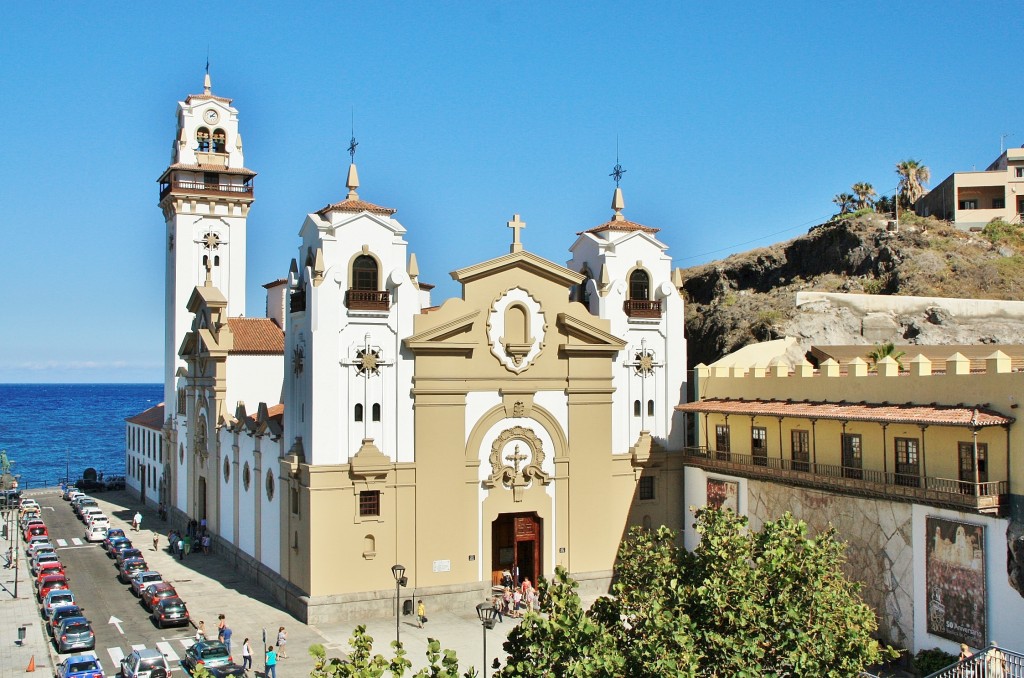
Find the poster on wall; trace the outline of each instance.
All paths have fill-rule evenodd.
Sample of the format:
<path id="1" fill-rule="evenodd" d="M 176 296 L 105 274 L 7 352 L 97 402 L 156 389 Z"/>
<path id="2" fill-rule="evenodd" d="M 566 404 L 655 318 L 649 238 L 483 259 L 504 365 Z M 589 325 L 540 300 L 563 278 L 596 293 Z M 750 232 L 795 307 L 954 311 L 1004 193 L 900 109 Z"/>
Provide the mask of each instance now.
<path id="1" fill-rule="evenodd" d="M 987 643 L 986 585 L 984 555 L 984 526 L 927 516 L 926 521 L 926 588 L 928 601 L 927 632 L 976 648 L 984 648 Z"/>
<path id="2" fill-rule="evenodd" d="M 728 481 L 711 478 L 707 478 L 707 505 L 710 507 L 723 510 L 730 509 L 735 513 L 739 513 L 738 500 L 739 490 L 739 486 L 738 482 Z"/>

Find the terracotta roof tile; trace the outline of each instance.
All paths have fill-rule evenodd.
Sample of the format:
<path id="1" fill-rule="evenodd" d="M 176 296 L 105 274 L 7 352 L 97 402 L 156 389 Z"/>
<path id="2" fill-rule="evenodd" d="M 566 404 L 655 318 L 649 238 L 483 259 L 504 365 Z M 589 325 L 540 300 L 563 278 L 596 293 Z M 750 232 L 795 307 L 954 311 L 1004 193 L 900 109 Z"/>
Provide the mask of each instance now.
<path id="1" fill-rule="evenodd" d="M 329 212 L 334 211 L 348 212 L 357 213 L 365 211 L 374 214 L 385 216 L 393 215 L 398 210 L 380 206 L 361 200 L 355 199 L 347 199 L 340 202 L 331 204 L 315 212 L 322 216 Z"/>
<path id="2" fill-rule="evenodd" d="M 975 425 L 979 427 L 1006 425 L 1014 422 L 1015 418 L 1003 415 L 993 410 L 979 406 L 957 405 L 930 405 L 871 403 L 797 402 L 770 400 L 722 399 L 713 398 L 676 406 L 677 411 L 763 416 L 898 423 L 930 425 L 969 426 Z"/>
<path id="3" fill-rule="evenodd" d="M 278 325 L 272 320 L 268 318 L 245 318 L 228 318 L 229 328 L 234 336 L 234 343 L 230 354 L 284 354 L 284 334 Z"/>
<path id="4" fill-rule="evenodd" d="M 246 168 L 226 168 L 218 165 L 186 163 L 174 163 L 168 167 L 157 181 L 162 181 L 169 170 L 176 170 L 200 172 L 214 172 L 220 174 L 233 174 L 247 176 L 256 176 L 258 173 Z"/>
<path id="5" fill-rule="evenodd" d="M 128 423 L 134 424 L 157 431 L 161 430 L 164 422 L 164 403 L 159 404 L 131 417 L 124 419 Z"/>
<path id="6" fill-rule="evenodd" d="M 266 283 L 262 285 L 265 289 L 269 289 L 286 283 L 289 281 L 285 278 L 282 278 Z"/>
<path id="7" fill-rule="evenodd" d="M 650 227 L 634 222 L 627 220 L 611 220 L 593 228 L 576 233 L 581 236 L 584 233 L 597 233 L 609 231 L 642 231 L 651 234 L 659 233 L 660 229 Z"/>
<path id="8" fill-rule="evenodd" d="M 232 103 L 232 99 L 210 94 L 189 94 L 184 102 L 187 104 L 193 101 L 206 100 L 216 100 L 230 105 Z"/>

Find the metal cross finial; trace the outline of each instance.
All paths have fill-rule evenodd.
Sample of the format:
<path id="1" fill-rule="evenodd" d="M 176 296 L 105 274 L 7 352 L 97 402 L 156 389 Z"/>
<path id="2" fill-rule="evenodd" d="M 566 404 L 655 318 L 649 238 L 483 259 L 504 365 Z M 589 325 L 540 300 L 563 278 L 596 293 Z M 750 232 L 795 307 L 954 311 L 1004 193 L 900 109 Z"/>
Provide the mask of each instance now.
<path id="1" fill-rule="evenodd" d="M 618 138 L 616 139 L 616 163 L 610 176 L 614 178 L 617 188 L 618 188 L 623 175 L 627 172 L 621 165 L 619 161 Z"/>
<path id="2" fill-rule="evenodd" d="M 348 147 L 348 152 L 350 156 L 352 164 L 354 162 L 354 157 L 356 153 L 357 146 L 359 145 L 354 134 L 354 107 L 352 113 L 351 136 L 350 143 Z"/>

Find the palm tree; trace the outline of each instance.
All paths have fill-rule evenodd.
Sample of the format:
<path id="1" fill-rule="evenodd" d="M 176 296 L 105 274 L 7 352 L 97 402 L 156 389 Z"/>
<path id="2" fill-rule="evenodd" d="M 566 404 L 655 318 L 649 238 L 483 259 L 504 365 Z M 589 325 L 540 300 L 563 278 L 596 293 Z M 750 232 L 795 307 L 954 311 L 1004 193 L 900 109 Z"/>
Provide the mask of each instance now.
<path id="1" fill-rule="evenodd" d="M 832 201 L 840 208 L 840 214 L 846 214 L 852 211 L 853 206 L 855 202 L 855 197 L 848 193 L 842 193 L 835 195 Z"/>
<path id="2" fill-rule="evenodd" d="M 871 183 L 864 182 L 859 182 L 852 185 L 852 190 L 856 198 L 856 205 L 858 209 L 863 209 L 872 206 L 876 192 Z"/>
<path id="3" fill-rule="evenodd" d="M 905 351 L 897 351 L 893 342 L 887 342 L 883 344 L 876 345 L 875 349 L 866 355 L 871 364 L 871 370 L 877 369 L 877 363 L 885 357 L 890 357 L 897 362 L 900 369 L 902 369 L 902 365 L 901 358 L 905 355 Z"/>
<path id="4" fill-rule="evenodd" d="M 909 159 L 896 164 L 896 172 L 900 177 L 898 189 L 901 203 L 905 209 L 910 209 L 925 192 L 924 185 L 930 181 L 930 169 L 917 160 Z"/>

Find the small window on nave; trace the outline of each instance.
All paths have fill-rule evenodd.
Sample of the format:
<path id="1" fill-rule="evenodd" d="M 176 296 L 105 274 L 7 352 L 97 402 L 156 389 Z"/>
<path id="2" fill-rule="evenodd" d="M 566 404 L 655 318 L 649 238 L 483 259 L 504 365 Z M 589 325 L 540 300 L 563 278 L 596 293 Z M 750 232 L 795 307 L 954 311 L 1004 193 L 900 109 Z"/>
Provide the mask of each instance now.
<path id="1" fill-rule="evenodd" d="M 647 407 L 647 415 L 650 416 L 654 416 L 654 400 L 648 400 Z"/>
<path id="2" fill-rule="evenodd" d="M 381 406 L 378 402 L 372 405 L 372 422 L 381 422 Z"/>
<path id="3" fill-rule="evenodd" d="M 650 300 L 650 278 L 647 272 L 641 269 L 637 269 L 631 273 L 629 280 L 629 298 L 632 300 Z"/>
<path id="4" fill-rule="evenodd" d="M 378 290 L 378 268 L 376 260 L 372 256 L 366 255 L 360 255 L 354 260 L 352 270 L 352 289 L 359 290 Z"/>
<path id="5" fill-rule="evenodd" d="M 356 404 L 354 407 L 354 413 L 353 418 L 355 422 L 362 422 L 364 415 L 364 408 L 362 404 Z"/>
<path id="6" fill-rule="evenodd" d="M 633 416 L 637 417 L 641 416 L 641 400 L 635 400 L 633 406 Z"/>

